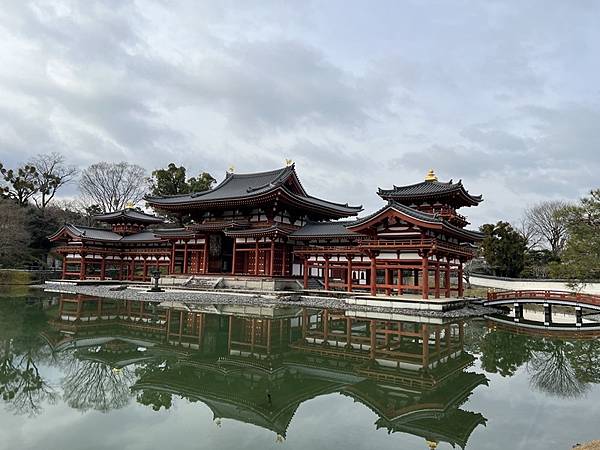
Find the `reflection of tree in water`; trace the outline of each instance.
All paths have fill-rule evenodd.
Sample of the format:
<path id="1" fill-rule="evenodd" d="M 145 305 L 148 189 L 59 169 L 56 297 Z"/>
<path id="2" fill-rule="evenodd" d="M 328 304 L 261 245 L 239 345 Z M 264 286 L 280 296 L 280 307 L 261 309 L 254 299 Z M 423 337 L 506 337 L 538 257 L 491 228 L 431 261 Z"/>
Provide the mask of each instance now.
<path id="1" fill-rule="evenodd" d="M 40 301 L 27 302 L 22 299 L 6 299 L 0 302 L 0 396 L 7 405 L 8 409 L 17 414 L 35 415 L 40 413 L 44 403 L 54 403 L 57 397 L 56 393 L 40 372 L 40 366 L 51 362 L 52 358 L 51 352 L 45 341 L 41 339 L 40 334 L 47 324 L 47 319 Z"/>
<path id="2" fill-rule="evenodd" d="M 559 397 L 570 398 L 580 397 L 590 389 L 589 383 L 583 378 L 575 367 L 571 358 L 574 345 L 560 341 L 543 341 L 543 343 L 537 343 L 536 347 L 541 347 L 533 351 L 530 359 L 527 363 L 527 372 L 531 375 L 530 384 L 541 392 L 548 393 Z"/>
<path id="3" fill-rule="evenodd" d="M 143 405 L 152 407 L 153 411 L 159 411 L 162 407 L 166 410 L 170 409 L 172 405 L 172 394 L 167 392 L 151 389 L 142 389 L 137 394 L 136 398 L 137 402 Z M 168 359 L 163 361 L 154 361 L 137 368 L 135 372 L 137 377 L 141 380 L 146 377 L 150 377 L 171 370 L 171 363 Z"/>
<path id="4" fill-rule="evenodd" d="M 524 366 L 530 378 L 530 385 L 541 392 L 555 396 L 567 398 L 574 398 L 584 395 L 590 388 L 592 383 L 600 383 L 600 341 L 596 340 L 570 339 L 555 339 L 518 334 L 505 330 L 492 330 L 481 339 L 479 346 L 481 353 L 481 363 L 484 370 L 504 376 L 513 376 L 520 367 Z"/>
<path id="5" fill-rule="evenodd" d="M 94 410 L 105 412 L 126 406 L 129 402 L 131 396 L 129 388 L 135 381 L 135 372 L 130 368 L 114 369 L 105 363 L 88 359 L 79 359 L 74 355 L 69 355 L 64 361 L 63 397 L 69 406 L 83 411 Z"/>
<path id="6" fill-rule="evenodd" d="M 10 410 L 18 414 L 35 415 L 41 413 L 43 402 L 54 403 L 57 396 L 54 390 L 41 375 L 38 366 L 38 361 L 46 359 L 47 355 L 41 355 L 40 349 L 28 348 L 21 354 L 13 341 L 7 341 L 0 342 L 0 393 L 2 400 L 8 403 Z"/>
<path id="7" fill-rule="evenodd" d="M 493 373 L 498 373 L 503 376 L 512 376 L 517 370 L 521 366 L 527 362 L 531 356 L 531 338 L 523 335 L 519 335 L 503 331 L 492 331 L 484 336 L 479 347 L 482 354 L 481 358 L 482 368 L 487 371 Z"/>

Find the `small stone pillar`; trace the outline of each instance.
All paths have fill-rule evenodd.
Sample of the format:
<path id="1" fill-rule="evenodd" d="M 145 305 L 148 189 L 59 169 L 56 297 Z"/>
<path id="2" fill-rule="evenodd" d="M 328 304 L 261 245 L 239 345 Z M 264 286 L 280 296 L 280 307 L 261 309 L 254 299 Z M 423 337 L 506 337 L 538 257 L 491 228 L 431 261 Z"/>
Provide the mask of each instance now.
<path id="1" fill-rule="evenodd" d="M 552 309 L 550 304 L 548 303 L 544 303 L 544 326 L 548 326 L 552 324 Z"/>
<path id="2" fill-rule="evenodd" d="M 514 303 L 514 322 L 518 322 L 517 323 L 523 320 L 523 305 L 519 303 Z"/>

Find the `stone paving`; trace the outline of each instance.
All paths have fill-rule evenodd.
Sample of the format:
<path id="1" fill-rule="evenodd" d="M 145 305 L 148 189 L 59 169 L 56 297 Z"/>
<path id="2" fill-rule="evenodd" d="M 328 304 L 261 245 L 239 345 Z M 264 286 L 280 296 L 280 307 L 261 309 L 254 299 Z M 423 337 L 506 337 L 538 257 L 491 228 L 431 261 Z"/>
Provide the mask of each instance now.
<path id="1" fill-rule="evenodd" d="M 404 308 L 349 305 L 342 298 L 310 296 L 282 292 L 258 293 L 248 291 L 242 292 L 226 292 L 177 289 L 167 290 L 163 292 L 147 292 L 148 287 L 122 286 L 77 285 L 58 283 L 48 283 L 39 287 L 49 291 L 69 293 L 116 299 L 142 301 L 178 302 L 184 304 L 228 304 L 262 306 L 292 306 L 290 305 L 318 308 L 403 314 L 408 315 L 426 317 L 457 318 L 480 316 L 496 312 L 496 310 L 473 304 L 451 311 L 429 311 Z"/>

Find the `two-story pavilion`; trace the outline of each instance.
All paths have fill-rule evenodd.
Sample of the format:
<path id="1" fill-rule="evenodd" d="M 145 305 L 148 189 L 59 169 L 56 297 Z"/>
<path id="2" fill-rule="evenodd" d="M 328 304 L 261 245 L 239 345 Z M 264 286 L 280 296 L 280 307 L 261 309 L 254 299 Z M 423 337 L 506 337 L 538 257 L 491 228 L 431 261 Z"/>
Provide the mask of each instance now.
<path id="1" fill-rule="evenodd" d="M 303 259 L 303 276 L 305 288 L 309 286 L 309 279 L 314 275 L 322 279 L 325 289 L 366 290 L 372 295 L 383 293 L 389 295 L 417 294 L 426 300 L 431 294 L 436 298 L 451 297 L 453 293 L 463 297 L 463 264 L 473 258 L 476 245 L 482 238 L 481 232 L 466 230 L 467 219 L 456 211 L 461 207 L 478 205 L 482 200 L 481 196 L 472 196 L 466 191 L 461 182 L 439 182 L 433 171 L 429 171 L 424 182 L 387 190 L 379 189 L 377 194 L 388 202 L 379 210 L 365 217 L 349 222 L 311 224 L 291 234 L 290 238 L 297 242 L 295 254 Z"/>
<path id="2" fill-rule="evenodd" d="M 273 171 L 244 174 L 227 172 L 225 180 L 209 191 L 175 196 L 148 196 L 145 201 L 159 213 L 178 217 L 187 225 L 177 228 L 158 226 L 163 219 L 131 210 L 101 215 L 97 219 L 110 225 L 112 229 L 83 227 L 67 224 L 49 239 L 60 244 L 56 251 L 64 256 L 63 276 L 73 278 L 148 279 L 148 268 L 155 266 L 168 274 L 298 278 L 305 287 L 389 295 L 415 294 L 427 299 L 431 295 L 437 298 L 463 295 L 463 264 L 474 256 L 474 248 L 482 237 L 480 233 L 466 229 L 467 219 L 457 212 L 460 207 L 477 206 L 483 198 L 469 194 L 461 182 L 439 182 L 432 170 L 421 183 L 378 190 L 378 194 L 386 203 L 381 209 L 364 217 L 348 219 L 361 211 L 362 207 L 332 202 L 311 196 L 303 188 L 293 164 Z"/>

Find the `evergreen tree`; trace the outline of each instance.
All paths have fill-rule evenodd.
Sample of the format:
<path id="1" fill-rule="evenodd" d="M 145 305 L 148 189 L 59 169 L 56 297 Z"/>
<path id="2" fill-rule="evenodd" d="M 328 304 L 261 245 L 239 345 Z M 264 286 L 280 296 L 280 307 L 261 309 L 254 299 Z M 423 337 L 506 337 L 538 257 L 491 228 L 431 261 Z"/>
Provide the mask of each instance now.
<path id="1" fill-rule="evenodd" d="M 521 273 L 524 267 L 526 246 L 526 242 L 522 235 L 517 231 L 507 222 L 500 221 L 496 224 L 486 224 L 480 227 L 480 231 L 485 234 L 482 244 L 482 248 L 483 254 L 488 264 L 497 276 L 512 277 L 518 277 Z"/>

